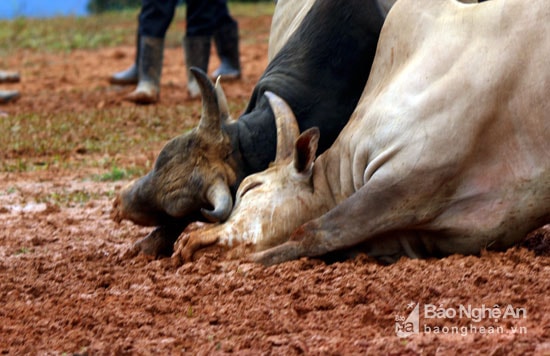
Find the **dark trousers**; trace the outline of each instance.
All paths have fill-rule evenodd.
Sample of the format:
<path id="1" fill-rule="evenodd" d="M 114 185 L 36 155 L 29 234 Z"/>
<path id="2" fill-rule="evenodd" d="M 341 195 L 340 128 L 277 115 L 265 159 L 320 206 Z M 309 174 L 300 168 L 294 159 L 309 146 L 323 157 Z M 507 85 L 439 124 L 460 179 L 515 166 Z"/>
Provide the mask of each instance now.
<path id="1" fill-rule="evenodd" d="M 186 36 L 211 36 L 220 28 L 227 24 L 235 22 L 229 13 L 227 5 L 227 0 L 187 0 L 187 12 L 186 16 L 187 24 Z M 139 34 L 143 36 L 163 38 L 174 16 L 178 0 L 142 0 L 142 4 L 141 11 L 138 18 L 139 22 Z"/>

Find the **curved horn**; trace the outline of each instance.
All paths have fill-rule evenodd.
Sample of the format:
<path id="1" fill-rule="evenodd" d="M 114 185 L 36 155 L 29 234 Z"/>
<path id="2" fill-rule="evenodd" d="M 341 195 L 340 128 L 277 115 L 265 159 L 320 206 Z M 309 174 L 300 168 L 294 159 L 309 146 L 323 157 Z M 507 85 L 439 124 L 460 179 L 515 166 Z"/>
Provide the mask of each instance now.
<path id="1" fill-rule="evenodd" d="M 209 202 L 214 208 L 210 210 L 202 208 L 201 212 L 205 218 L 206 218 L 211 222 L 222 222 L 226 220 L 229 216 L 231 212 L 233 205 L 233 201 L 232 196 L 227 185 L 223 180 L 219 179 L 208 189 L 206 196 Z"/>
<path id="2" fill-rule="evenodd" d="M 268 99 L 273 112 L 275 116 L 275 121 L 277 129 L 277 149 L 275 162 L 283 160 L 292 156 L 294 147 L 294 143 L 300 132 L 296 119 L 289 105 L 281 98 L 275 94 L 267 90 L 264 94 Z"/>
<path id="3" fill-rule="evenodd" d="M 196 67 L 191 67 L 190 71 L 195 78 L 200 88 L 202 99 L 202 113 L 199 125 L 199 129 L 212 133 L 216 133 L 221 130 L 220 111 L 216 93 L 213 83 L 202 70 Z"/>
<path id="4" fill-rule="evenodd" d="M 217 80 L 216 81 L 215 88 L 221 119 L 222 122 L 228 121 L 230 119 L 230 115 L 226 96 L 222 87 L 221 82 L 221 76 L 218 76 Z"/>

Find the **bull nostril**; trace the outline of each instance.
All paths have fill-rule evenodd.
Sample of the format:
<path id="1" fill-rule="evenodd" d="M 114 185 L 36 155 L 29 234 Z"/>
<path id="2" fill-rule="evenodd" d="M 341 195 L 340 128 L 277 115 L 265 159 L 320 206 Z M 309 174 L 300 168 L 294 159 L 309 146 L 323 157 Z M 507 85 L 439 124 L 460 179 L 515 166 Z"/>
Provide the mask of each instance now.
<path id="1" fill-rule="evenodd" d="M 115 222 L 118 224 L 124 219 L 123 215 L 121 198 L 120 195 L 117 195 L 114 200 L 110 214 L 110 218 Z"/>
<path id="2" fill-rule="evenodd" d="M 111 212 L 110 215 L 110 217 L 115 223 L 120 224 L 123 219 L 119 209 L 116 207 L 114 207 Z"/>

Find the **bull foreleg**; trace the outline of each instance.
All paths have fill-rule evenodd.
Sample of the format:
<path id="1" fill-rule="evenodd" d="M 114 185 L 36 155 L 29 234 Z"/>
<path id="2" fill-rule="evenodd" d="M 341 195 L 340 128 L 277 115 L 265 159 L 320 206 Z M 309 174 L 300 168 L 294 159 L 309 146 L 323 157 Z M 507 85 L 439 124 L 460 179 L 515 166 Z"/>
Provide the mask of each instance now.
<path id="1" fill-rule="evenodd" d="M 263 264 L 268 266 L 300 258 L 306 256 L 319 256 L 330 251 L 322 242 L 324 233 L 322 230 L 318 229 L 316 219 L 303 225 L 293 232 L 289 240 L 281 245 L 277 246 L 261 252 L 255 253 L 250 256 L 250 260 Z"/>
<path id="2" fill-rule="evenodd" d="M 421 212 L 415 211 L 416 204 L 425 194 L 420 194 L 415 197 L 408 196 L 409 199 L 403 199 L 405 191 L 401 189 L 396 185 L 386 184 L 376 189 L 367 185 L 322 216 L 303 225 L 293 232 L 288 242 L 278 246 L 250 256 L 252 260 L 266 265 L 270 265 L 303 257 L 316 257 L 330 252 L 352 247 L 382 233 L 395 230 L 402 230 L 419 223 L 418 216 L 429 216 L 430 212 Z"/>
<path id="3" fill-rule="evenodd" d="M 201 222 L 196 222 L 189 225 L 177 240 L 174 246 L 174 253 L 172 254 L 172 258 L 174 265 L 178 266 L 185 262 L 189 262 L 193 259 L 193 254 L 202 247 L 210 246 L 218 241 L 217 228 L 220 225 L 214 225 Z"/>

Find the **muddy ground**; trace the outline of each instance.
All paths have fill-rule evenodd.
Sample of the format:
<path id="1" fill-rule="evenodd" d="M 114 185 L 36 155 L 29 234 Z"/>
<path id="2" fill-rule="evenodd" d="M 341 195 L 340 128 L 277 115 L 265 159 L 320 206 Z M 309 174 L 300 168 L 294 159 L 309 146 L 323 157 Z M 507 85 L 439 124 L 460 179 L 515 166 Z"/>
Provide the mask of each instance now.
<path id="1" fill-rule="evenodd" d="M 0 172 L 0 353 L 5 354 L 274 354 L 307 354 L 322 355 L 351 354 L 430 354 L 550 355 L 550 230 L 548 226 L 530 235 L 522 245 L 504 252 L 487 252 L 479 256 L 453 256 L 439 260 L 401 260 L 392 266 L 383 266 L 363 256 L 340 262 L 304 259 L 268 268 L 240 261 L 220 262 L 214 253 L 206 254 L 197 261 L 175 268 L 169 259 L 153 260 L 140 256 L 130 259 L 122 257 L 132 244 L 151 230 L 124 223 L 119 226 L 109 219 L 112 196 L 127 180 L 104 182 L 89 178 L 102 172 L 102 167 L 81 165 L 79 169 L 65 169 L 61 166 L 20 172 Z M 22 72 L 23 82 L 4 86 L 22 90 L 19 102 L 0 107 L 4 114 L 81 112 L 94 109 L 153 110 L 123 102 L 122 97 L 132 88 L 112 87 L 106 81 L 108 75 L 129 65 L 134 55 L 132 46 L 56 54 L 20 51 L 4 59 L 4 63 Z M 266 64 L 267 43 L 264 30 L 261 38 L 242 40 L 243 80 L 225 86 L 229 101 L 245 103 Z M 156 108 L 199 104 L 186 98 L 182 48 L 166 49 L 161 101 Z M 270 17 L 240 19 L 241 29 L 269 28 Z M 98 160 L 80 150 L 63 159 L 77 161 Z M 123 152 L 118 164 L 141 161 L 137 154 Z M 396 325 L 414 333 L 405 338 L 396 337 Z M 418 332 L 414 332 L 412 315 L 419 304 Z M 143 148 L 153 158 L 161 146 Z M 33 160 L 33 151 L 17 153 Z M 215 67 L 218 59 L 213 56 L 211 68 Z M 1 159 L 14 158 L 3 152 Z"/>

